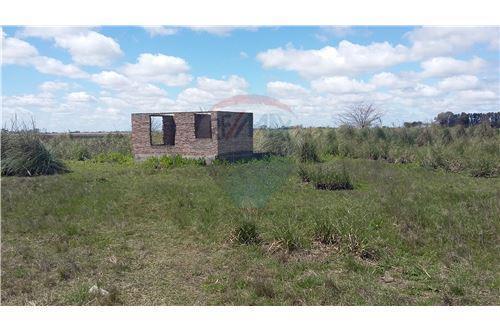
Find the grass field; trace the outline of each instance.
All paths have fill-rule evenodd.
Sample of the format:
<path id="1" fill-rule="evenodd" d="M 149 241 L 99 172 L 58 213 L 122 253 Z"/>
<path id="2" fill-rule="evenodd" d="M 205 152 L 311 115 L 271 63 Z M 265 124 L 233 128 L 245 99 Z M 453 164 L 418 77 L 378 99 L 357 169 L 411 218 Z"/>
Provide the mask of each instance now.
<path id="1" fill-rule="evenodd" d="M 1 299 L 3 305 L 85 305 L 108 304 L 143 305 L 216 305 L 414 305 L 421 304 L 448 305 L 499 304 L 499 275 L 500 179 L 471 177 L 468 173 L 453 173 L 441 168 L 425 168 L 417 163 L 394 164 L 384 161 L 328 155 L 322 158 L 322 165 L 342 168 L 348 171 L 354 189 L 337 191 L 319 190 L 299 177 L 297 164 L 289 157 L 276 157 L 247 163 L 175 166 L 164 168 L 153 168 L 124 159 L 104 159 L 66 162 L 71 172 L 52 176 L 2 178 L 2 262 Z M 87 292 L 95 284 L 109 292 L 108 296 L 95 296 Z"/>

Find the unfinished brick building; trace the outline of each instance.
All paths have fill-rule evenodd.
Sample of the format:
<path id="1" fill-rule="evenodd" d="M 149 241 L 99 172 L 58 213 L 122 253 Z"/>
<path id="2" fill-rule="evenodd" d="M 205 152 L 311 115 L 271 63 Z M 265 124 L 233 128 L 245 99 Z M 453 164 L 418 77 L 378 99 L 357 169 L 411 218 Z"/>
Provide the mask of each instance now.
<path id="1" fill-rule="evenodd" d="M 136 113 L 131 115 L 132 125 L 132 150 L 136 159 L 140 160 L 151 156 L 172 155 L 179 155 L 190 158 L 204 158 L 209 161 L 216 158 L 235 159 L 252 155 L 253 151 L 253 114 L 242 112 L 213 111 L 211 112 L 187 112 L 165 113 Z"/>

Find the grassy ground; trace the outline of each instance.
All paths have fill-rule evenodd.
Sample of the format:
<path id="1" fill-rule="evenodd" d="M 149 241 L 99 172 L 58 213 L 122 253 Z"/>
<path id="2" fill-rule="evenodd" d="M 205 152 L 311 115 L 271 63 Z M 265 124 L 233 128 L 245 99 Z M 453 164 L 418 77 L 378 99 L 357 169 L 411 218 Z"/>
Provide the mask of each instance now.
<path id="1" fill-rule="evenodd" d="M 1 296 L 2 304 L 70 305 L 107 304 L 145 305 L 193 304 L 356 305 L 451 304 L 499 304 L 498 240 L 500 221 L 500 180 L 496 178 L 476 178 L 463 174 L 429 170 L 410 164 L 390 164 L 383 161 L 331 159 L 325 163 L 344 164 L 354 185 L 354 190 L 323 191 L 301 181 L 295 164 L 285 158 L 230 165 L 186 166 L 154 171 L 134 163 L 67 162 L 72 173 L 52 176 L 2 178 L 2 265 Z M 254 225 L 256 236 L 251 244 L 240 244 L 236 233 L 245 225 Z M 95 284 L 111 293 L 106 297 L 96 297 L 87 292 Z"/>

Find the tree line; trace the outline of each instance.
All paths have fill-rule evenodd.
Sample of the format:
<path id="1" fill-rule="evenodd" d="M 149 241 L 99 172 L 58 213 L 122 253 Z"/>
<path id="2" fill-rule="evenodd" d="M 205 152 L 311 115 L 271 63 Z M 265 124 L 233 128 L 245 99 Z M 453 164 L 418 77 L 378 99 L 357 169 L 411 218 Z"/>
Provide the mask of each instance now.
<path id="1" fill-rule="evenodd" d="M 461 125 L 467 127 L 477 125 L 484 122 L 495 128 L 500 128 L 500 112 L 478 113 L 465 113 L 455 114 L 451 112 L 442 112 L 437 115 L 435 119 L 436 123 L 444 127 L 451 127 L 457 125 Z"/>

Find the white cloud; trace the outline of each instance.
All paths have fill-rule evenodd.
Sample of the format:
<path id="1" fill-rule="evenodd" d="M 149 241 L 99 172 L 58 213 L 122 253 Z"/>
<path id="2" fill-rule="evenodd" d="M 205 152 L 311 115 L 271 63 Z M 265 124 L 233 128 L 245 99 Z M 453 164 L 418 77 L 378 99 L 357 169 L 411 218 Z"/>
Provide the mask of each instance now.
<path id="1" fill-rule="evenodd" d="M 280 98 L 298 97 L 306 95 L 309 93 L 308 90 L 299 85 L 293 84 L 288 82 L 278 81 L 275 81 L 267 83 L 267 90 L 270 95 Z"/>
<path id="2" fill-rule="evenodd" d="M 401 88 L 410 86 L 416 83 L 408 78 L 403 78 L 390 72 L 382 72 L 377 74 L 376 74 L 371 78 L 370 83 L 371 83 L 378 87 Z"/>
<path id="3" fill-rule="evenodd" d="M 238 95 L 245 94 L 248 84 L 245 79 L 235 75 L 231 75 L 227 80 L 220 80 L 203 77 L 197 78 L 197 83 L 196 87 L 186 89 L 178 95 L 177 99 L 181 106 L 185 105 L 187 106 L 196 108 L 201 107 L 209 107 L 223 99 Z"/>
<path id="4" fill-rule="evenodd" d="M 425 78 L 428 77 L 441 77 L 464 74 L 471 74 L 476 73 L 480 70 L 486 66 L 486 62 L 482 59 L 478 57 L 475 57 L 468 61 L 455 59 L 450 57 L 437 57 L 420 63 L 423 71 L 420 75 Z"/>
<path id="5" fill-rule="evenodd" d="M 197 84 L 198 88 L 217 94 L 237 94 L 243 92 L 248 86 L 248 84 L 244 78 L 235 75 L 231 75 L 227 80 L 221 80 L 213 79 L 205 77 L 201 77 L 197 78 Z"/>
<path id="6" fill-rule="evenodd" d="M 117 58 L 123 54 L 118 43 L 111 38 L 91 30 L 85 27 L 27 27 L 18 34 L 25 37 L 37 37 L 45 39 L 49 39 L 53 38 L 56 46 L 66 49 L 70 54 L 74 62 L 81 65 L 98 66 L 105 66 L 111 64 L 113 60 Z"/>
<path id="7" fill-rule="evenodd" d="M 458 28 L 424 27 L 416 29 L 406 34 L 412 45 L 394 45 L 387 42 L 380 42 L 362 45 L 343 40 L 335 47 L 330 45 L 320 49 L 297 49 L 290 45 L 285 48 L 270 49 L 259 53 L 257 57 L 264 68 L 273 68 L 294 71 L 303 77 L 313 79 L 324 76 L 351 75 L 376 71 L 403 63 L 425 60 L 431 57 L 438 57 L 453 54 L 468 49 L 477 44 L 487 44 L 491 47 L 498 48 L 500 37 L 500 29 L 496 27 L 474 28 L 475 27 Z M 340 27 L 331 27 L 329 34 L 335 33 Z M 350 31 L 346 28 L 345 33 Z"/>
<path id="8" fill-rule="evenodd" d="M 366 92 L 373 91 L 376 87 L 372 84 L 366 83 L 362 81 L 358 81 L 344 76 L 335 76 L 331 77 L 326 77 L 311 81 L 311 87 L 316 91 L 320 93 L 345 94 L 351 93 Z"/>
<path id="9" fill-rule="evenodd" d="M 496 108 L 500 107 L 500 96 L 494 92 L 493 91 L 485 90 L 464 90 L 466 91 L 461 91 L 458 93 L 458 97 L 466 101 L 482 101 L 486 100 L 491 101 L 496 101 Z"/>
<path id="10" fill-rule="evenodd" d="M 421 83 L 414 84 L 415 85 L 401 89 L 397 89 L 390 91 L 395 95 L 402 98 L 409 98 L 434 97 L 443 93 L 436 87 L 430 85 Z"/>
<path id="11" fill-rule="evenodd" d="M 53 81 L 46 81 L 39 85 L 39 89 L 43 91 L 49 92 L 54 91 L 60 90 L 64 90 L 69 88 L 69 84 L 67 82 Z"/>
<path id="12" fill-rule="evenodd" d="M 471 89 L 477 87 L 479 83 L 479 79 L 475 76 L 471 75 L 460 75 L 446 78 L 440 81 L 437 85 L 439 89 L 446 91 L 461 90 Z"/>
<path id="13" fill-rule="evenodd" d="M 162 26 L 145 26 L 142 28 L 148 32 L 151 37 L 158 36 L 164 36 L 173 35 L 177 33 L 179 29 L 170 27 Z"/>
<path id="14" fill-rule="evenodd" d="M 326 42 L 333 37 L 345 37 L 354 33 L 352 27 L 348 26 L 324 26 L 319 28 L 319 32 L 315 34 L 315 37 L 322 42 Z"/>
<path id="15" fill-rule="evenodd" d="M 90 102 L 95 100 L 95 98 L 84 91 L 79 91 L 81 92 L 74 92 L 70 93 L 66 96 L 66 100 L 71 103 L 85 103 Z"/>
<path id="16" fill-rule="evenodd" d="M 232 32 L 236 30 L 241 29 L 249 31 L 257 31 L 259 27 L 253 26 L 191 26 L 190 29 L 197 32 L 202 32 L 221 37 L 226 37 L 230 36 Z"/>
<path id="17" fill-rule="evenodd" d="M 240 55 L 240 58 L 244 59 L 248 58 L 248 54 L 246 52 L 242 51 L 241 51 L 239 55 Z"/>
<path id="18" fill-rule="evenodd" d="M 2 36 L 2 51 L 3 49 L 2 58 L 2 64 L 27 64 L 35 57 L 39 55 L 37 49 L 27 42 L 19 39 L 10 37 L 6 37 L 6 38 Z"/>
<path id="19" fill-rule="evenodd" d="M 123 75 L 113 71 L 103 71 L 96 74 L 91 75 L 91 80 L 106 89 L 117 90 L 123 90 L 127 89 L 132 86 L 132 82 L 128 78 Z"/>
<path id="20" fill-rule="evenodd" d="M 43 107 L 41 108 L 53 106 L 55 102 L 52 94 L 44 92 L 39 94 L 31 94 L 8 96 L 2 96 L 3 102 L 4 107 Z"/>
<path id="21" fill-rule="evenodd" d="M 257 58 L 265 68 L 277 68 L 297 72 L 302 76 L 306 78 L 312 78 L 331 75 L 342 75 L 359 73 L 365 71 L 373 71 L 399 64 L 408 60 L 409 55 L 408 48 L 402 45 L 393 46 L 387 42 L 379 43 L 373 43 L 366 46 L 352 43 L 343 39 L 339 44 L 337 48 L 331 46 L 327 46 L 318 50 L 300 50 L 290 46 L 285 49 L 281 48 L 267 50 L 258 54 Z"/>
<path id="22" fill-rule="evenodd" d="M 36 68 L 40 73 L 63 76 L 74 78 L 82 78 L 87 77 L 87 74 L 78 67 L 71 64 L 64 64 L 60 61 L 56 59 L 44 56 L 39 56 L 36 48 L 27 42 L 19 39 L 10 37 L 4 38 L 2 36 L 2 43 L 3 51 L 2 60 L 4 64 L 30 65 Z"/>
<path id="23" fill-rule="evenodd" d="M 229 26 L 193 26 L 195 27 L 190 27 L 191 30 L 199 32 L 205 32 L 214 35 L 222 37 L 226 37 L 230 35 L 233 30 L 237 28 Z"/>
<path id="24" fill-rule="evenodd" d="M 113 60 L 122 55 L 122 52 L 118 43 L 117 43 L 111 38 L 96 32 L 92 31 L 86 33 L 65 35 L 55 38 L 56 45 L 67 50 L 71 54 L 72 58 L 77 64 L 93 66 L 105 66 L 111 64 Z"/>
<path id="25" fill-rule="evenodd" d="M 500 38 L 500 29 L 497 27 L 424 27 L 413 30 L 406 35 L 413 44 L 412 47 L 412 53 L 415 58 L 422 58 L 441 55 L 447 55 L 466 50 L 479 43 L 488 44 L 492 47 L 496 47 Z"/>
<path id="26" fill-rule="evenodd" d="M 85 33 L 89 31 L 90 27 L 38 27 L 34 26 L 32 27 L 26 27 L 19 31 L 16 35 L 23 37 L 35 37 L 45 39 L 51 39 L 57 37 L 68 35 L 75 34 Z"/>
<path id="27" fill-rule="evenodd" d="M 128 63 L 123 67 L 121 71 L 130 78 L 138 81 L 147 82 L 157 82 L 162 83 L 168 86 L 181 86 L 191 82 L 191 77 L 188 73 L 190 69 L 189 66 L 185 60 L 181 58 L 162 54 L 156 54 L 144 53 L 139 56 L 137 63 L 133 64 Z"/>
<path id="28" fill-rule="evenodd" d="M 41 73 L 68 77 L 73 78 L 85 78 L 89 75 L 83 71 L 78 67 L 74 65 L 70 64 L 64 64 L 60 61 L 56 59 L 48 57 L 42 56 L 34 58 L 30 61 L 33 66 Z"/>

